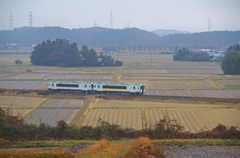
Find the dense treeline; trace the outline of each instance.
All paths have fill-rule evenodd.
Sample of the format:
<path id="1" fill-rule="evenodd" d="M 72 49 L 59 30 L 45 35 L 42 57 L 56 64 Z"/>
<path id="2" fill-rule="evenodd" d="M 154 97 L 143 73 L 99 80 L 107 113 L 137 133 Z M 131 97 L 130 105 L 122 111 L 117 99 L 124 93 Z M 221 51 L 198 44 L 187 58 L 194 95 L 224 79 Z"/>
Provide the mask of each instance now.
<path id="1" fill-rule="evenodd" d="M 72 30 L 59 27 L 45 27 L 41 28 L 33 27 L 24 27 L 11 30 L 6 30 L 0 31 L 0 46 L 9 43 L 13 43 L 17 44 L 22 47 L 28 47 L 41 41 L 48 39 L 53 40 L 57 38 L 62 38 L 67 39 L 71 41 L 75 41 L 79 45 L 87 45 L 93 47 L 104 47 L 110 51 L 119 50 L 125 50 L 126 48 L 129 50 L 137 51 L 160 50 L 158 49 L 173 47 L 177 45 L 180 47 L 197 48 L 215 48 L 223 46 L 228 46 L 239 41 L 240 41 L 240 31 L 219 31 L 207 32 L 188 34 L 182 34 L 180 33 L 161 37 L 152 32 L 141 30 L 137 28 L 113 29 L 104 28 L 96 27 L 88 28 L 72 29 Z"/>
<path id="2" fill-rule="evenodd" d="M 85 45 L 83 45 L 81 50 L 79 53 L 78 47 L 76 43 L 70 43 L 68 40 L 64 39 L 57 39 L 54 41 L 49 40 L 44 41 L 40 44 L 37 45 L 31 55 L 31 63 L 35 65 L 57 66 L 121 66 L 123 62 L 119 61 L 114 61 L 114 59 L 110 56 L 104 55 L 102 54 L 98 56 L 94 49 L 90 49 Z"/>
<path id="3" fill-rule="evenodd" d="M 183 49 L 179 49 L 173 57 L 174 60 L 177 61 L 207 61 L 211 60 L 212 56 L 211 58 L 207 53 L 201 52 L 191 52 L 187 49 L 185 48 L 181 48 Z"/>
<path id="4" fill-rule="evenodd" d="M 225 74 L 235 74 L 240 75 L 240 45 L 238 44 L 236 45 L 230 46 L 227 51 L 223 59 L 222 58 L 222 62 L 221 66 L 224 73 Z"/>

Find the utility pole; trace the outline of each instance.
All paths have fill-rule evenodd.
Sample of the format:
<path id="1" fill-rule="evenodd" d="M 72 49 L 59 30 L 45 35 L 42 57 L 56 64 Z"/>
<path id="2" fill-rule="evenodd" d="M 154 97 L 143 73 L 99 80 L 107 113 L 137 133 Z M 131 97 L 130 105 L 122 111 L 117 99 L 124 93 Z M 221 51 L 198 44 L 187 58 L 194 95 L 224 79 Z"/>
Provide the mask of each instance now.
<path id="1" fill-rule="evenodd" d="M 112 15 L 113 15 L 111 11 L 110 16 L 110 29 L 113 29 L 113 22 Z"/>
<path id="2" fill-rule="evenodd" d="M 97 27 L 97 21 L 94 22 L 94 27 Z"/>
<path id="3" fill-rule="evenodd" d="M 12 31 L 13 23 L 13 17 L 11 12 L 10 15 L 10 21 L 9 19 L 10 23 L 10 28 Z"/>
<path id="4" fill-rule="evenodd" d="M 30 12 L 29 19 L 29 24 L 31 28 L 33 23 L 32 12 Z"/>
<path id="5" fill-rule="evenodd" d="M 211 29 L 211 19 L 209 17 L 208 22 L 208 30 L 210 33 Z"/>

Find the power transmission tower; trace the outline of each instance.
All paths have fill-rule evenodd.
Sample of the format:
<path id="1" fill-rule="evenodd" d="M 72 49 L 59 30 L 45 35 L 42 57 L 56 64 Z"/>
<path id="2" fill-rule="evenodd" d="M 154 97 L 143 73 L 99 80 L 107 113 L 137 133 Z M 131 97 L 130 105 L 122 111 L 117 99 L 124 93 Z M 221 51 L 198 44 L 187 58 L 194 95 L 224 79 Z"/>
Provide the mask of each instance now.
<path id="1" fill-rule="evenodd" d="M 10 23 L 10 28 L 12 31 L 13 23 L 13 17 L 11 12 L 10 15 L 10 21 L 9 19 Z"/>
<path id="2" fill-rule="evenodd" d="M 30 12 L 29 19 L 29 24 L 31 28 L 33 23 L 32 12 Z"/>
<path id="3" fill-rule="evenodd" d="M 211 19 L 209 17 L 208 22 L 208 30 L 210 33 L 211 29 Z"/>
<path id="4" fill-rule="evenodd" d="M 113 22 L 112 15 L 113 15 L 111 11 L 110 16 L 110 26 L 111 30 L 113 27 Z"/>

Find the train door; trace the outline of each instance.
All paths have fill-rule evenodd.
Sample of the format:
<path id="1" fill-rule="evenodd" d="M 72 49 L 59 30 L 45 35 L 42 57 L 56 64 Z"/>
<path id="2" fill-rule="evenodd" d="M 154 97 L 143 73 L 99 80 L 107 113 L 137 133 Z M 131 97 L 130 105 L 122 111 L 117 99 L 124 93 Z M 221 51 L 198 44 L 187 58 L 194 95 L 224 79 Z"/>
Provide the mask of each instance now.
<path id="1" fill-rule="evenodd" d="M 93 92 L 93 91 L 94 86 L 92 82 L 91 84 L 91 92 Z"/>

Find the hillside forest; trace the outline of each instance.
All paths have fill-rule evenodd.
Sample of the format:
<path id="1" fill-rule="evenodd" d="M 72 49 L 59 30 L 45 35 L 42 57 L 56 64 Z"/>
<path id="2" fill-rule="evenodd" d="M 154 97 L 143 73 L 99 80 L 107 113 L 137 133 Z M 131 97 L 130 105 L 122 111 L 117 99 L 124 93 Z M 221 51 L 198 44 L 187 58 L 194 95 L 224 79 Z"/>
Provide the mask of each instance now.
<path id="1" fill-rule="evenodd" d="M 80 46 L 87 45 L 94 48 L 99 47 L 106 51 L 123 51 L 127 50 L 134 51 L 160 51 L 166 48 L 173 48 L 176 46 L 180 47 L 193 48 L 218 48 L 224 46 L 229 46 L 240 41 L 240 31 L 214 31 L 210 32 L 190 33 L 177 33 L 161 37 L 154 32 L 150 32 L 136 28 L 114 29 L 105 28 L 97 27 L 87 28 L 69 29 L 58 27 L 22 27 L 20 28 L 16 28 L 12 30 L 4 30 L 0 31 L 0 45 L 3 50 L 5 44 L 16 44 L 20 47 L 31 47 L 34 43 L 36 46 L 39 42 L 47 39 L 54 40 L 57 38 L 63 39 L 67 39 L 76 43 Z"/>

